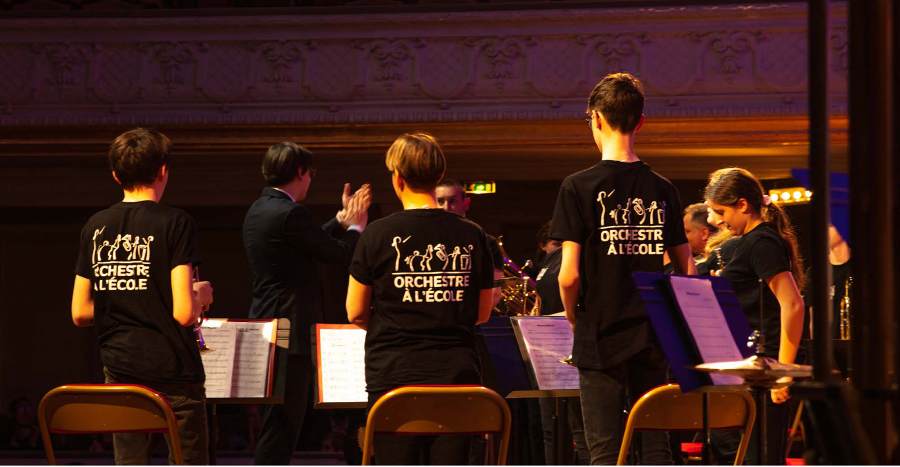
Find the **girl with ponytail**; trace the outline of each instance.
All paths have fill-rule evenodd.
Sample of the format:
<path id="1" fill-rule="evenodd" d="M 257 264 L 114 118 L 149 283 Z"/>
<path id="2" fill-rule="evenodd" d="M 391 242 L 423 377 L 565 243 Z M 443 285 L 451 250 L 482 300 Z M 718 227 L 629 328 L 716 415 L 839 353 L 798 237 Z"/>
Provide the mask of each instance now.
<path id="1" fill-rule="evenodd" d="M 721 218 L 723 225 L 732 235 L 737 236 L 732 256 L 724 265 L 720 275 L 730 281 L 752 328 L 760 331 L 764 344 L 763 353 L 784 363 L 794 363 L 801 340 L 804 308 L 800 290 L 804 281 L 804 270 L 793 228 L 787 215 L 781 208 L 770 201 L 756 177 L 747 170 L 739 168 L 725 168 L 713 173 L 704 192 L 706 203 L 712 212 Z M 783 463 L 784 428 L 787 422 L 784 407 L 767 404 L 769 412 L 769 452 L 780 457 L 759 461 L 748 456 L 756 450 L 749 448 L 747 463 Z M 789 398 L 788 387 L 771 390 L 771 401 L 780 405 Z"/>

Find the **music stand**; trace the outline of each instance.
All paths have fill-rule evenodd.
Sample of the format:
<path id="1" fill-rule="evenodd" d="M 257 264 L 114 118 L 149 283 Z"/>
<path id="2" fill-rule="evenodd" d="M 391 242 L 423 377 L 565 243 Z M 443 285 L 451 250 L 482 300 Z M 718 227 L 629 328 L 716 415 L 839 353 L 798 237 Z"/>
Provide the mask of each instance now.
<path id="1" fill-rule="evenodd" d="M 769 358 L 754 354 L 755 349 L 743 344 L 736 346 L 745 359 L 735 361 L 704 363 L 695 336 L 689 328 L 688 321 L 675 298 L 669 276 L 658 273 L 637 272 L 633 275 L 652 325 L 669 362 L 676 380 L 685 392 L 714 384 L 711 374 L 717 374 L 742 377 L 744 386 L 751 390 L 757 403 L 757 416 L 759 431 L 757 448 L 760 462 L 764 462 L 767 456 L 765 399 L 767 390 L 778 386 L 776 380 L 784 376 L 804 377 L 811 376 L 811 366 L 782 364 Z M 717 277 L 694 277 L 694 279 L 709 281 L 735 344 L 746 342 L 751 334 L 749 325 L 737 299 L 727 280 Z M 710 435 L 706 421 L 707 404 L 704 397 L 704 427 L 705 439 L 704 457 L 708 460 Z"/>

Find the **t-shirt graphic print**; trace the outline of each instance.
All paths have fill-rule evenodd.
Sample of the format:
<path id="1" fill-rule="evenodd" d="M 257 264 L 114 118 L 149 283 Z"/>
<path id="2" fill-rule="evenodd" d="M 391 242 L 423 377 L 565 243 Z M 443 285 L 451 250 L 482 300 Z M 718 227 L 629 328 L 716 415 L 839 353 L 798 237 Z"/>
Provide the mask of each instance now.
<path id="1" fill-rule="evenodd" d="M 662 255 L 664 251 L 663 229 L 665 224 L 666 208 L 667 200 L 653 200 L 646 202 L 642 197 L 626 197 L 624 203 L 619 202 L 612 206 L 616 189 L 607 191 L 602 190 L 598 193 L 597 200 L 600 224 L 598 228 L 599 241 L 608 244 L 607 255 Z"/>
<path id="2" fill-rule="evenodd" d="M 145 291 L 149 289 L 151 245 L 154 239 L 154 235 L 117 234 L 114 241 L 102 240 L 103 234 L 107 227 L 106 225 L 94 229 L 92 236 L 92 250 L 91 261 L 94 278 L 93 285 L 94 291 Z"/>
<path id="3" fill-rule="evenodd" d="M 643 162 L 630 163 L 604 160 L 592 167 L 571 175 L 564 180 L 560 188 L 551 224 L 551 238 L 581 244 L 580 271 L 581 289 L 576 317 L 573 357 L 579 367 L 601 369 L 612 367 L 645 348 L 654 340 L 632 276 L 635 271 L 661 271 L 663 254 L 666 248 L 686 243 L 681 214 L 681 205 L 677 191 L 668 180 L 654 172 Z"/>
<path id="4" fill-rule="evenodd" d="M 478 383 L 478 365 L 473 346 L 474 326 L 477 319 L 480 290 L 493 288 L 493 266 L 486 236 L 479 226 L 454 214 L 437 209 L 415 209 L 395 213 L 371 223 L 359 239 L 349 273 L 359 282 L 372 287 L 372 310 L 366 340 L 366 375 L 368 392 L 381 392 L 403 384 L 459 384 Z"/>
<path id="5" fill-rule="evenodd" d="M 475 248 L 473 244 L 448 246 L 443 243 L 432 244 L 428 243 L 423 252 L 417 249 L 408 254 L 401 248 L 408 243 L 413 236 L 409 235 L 404 238 L 400 236 L 393 237 L 391 244 L 396 256 L 393 274 L 394 287 L 404 290 L 402 301 L 420 303 L 463 302 L 468 287 L 471 281 L 472 253 Z"/>

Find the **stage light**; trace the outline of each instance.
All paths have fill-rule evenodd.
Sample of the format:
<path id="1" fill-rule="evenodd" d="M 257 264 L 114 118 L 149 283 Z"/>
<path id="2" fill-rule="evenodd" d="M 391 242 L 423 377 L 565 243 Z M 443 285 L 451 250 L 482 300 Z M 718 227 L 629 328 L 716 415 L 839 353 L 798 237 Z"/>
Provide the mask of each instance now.
<path id="1" fill-rule="evenodd" d="M 804 204 L 810 202 L 813 193 L 803 187 L 790 187 L 788 188 L 769 189 L 769 196 L 772 202 L 784 205 Z"/>
<path id="2" fill-rule="evenodd" d="M 464 189 L 466 193 L 471 194 L 477 195 L 486 194 L 492 194 L 496 193 L 496 183 L 493 181 L 475 181 L 471 182 L 464 183 Z"/>

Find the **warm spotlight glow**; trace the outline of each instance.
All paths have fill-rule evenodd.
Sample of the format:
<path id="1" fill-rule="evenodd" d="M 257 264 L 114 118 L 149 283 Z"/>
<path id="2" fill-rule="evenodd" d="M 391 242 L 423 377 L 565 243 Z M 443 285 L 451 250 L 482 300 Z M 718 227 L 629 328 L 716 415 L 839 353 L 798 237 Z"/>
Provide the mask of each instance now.
<path id="1" fill-rule="evenodd" d="M 769 191 L 769 196 L 772 202 L 785 205 L 788 204 L 801 204 L 808 203 L 812 196 L 812 192 L 802 187 L 791 187 L 787 188 L 773 189 Z"/>

